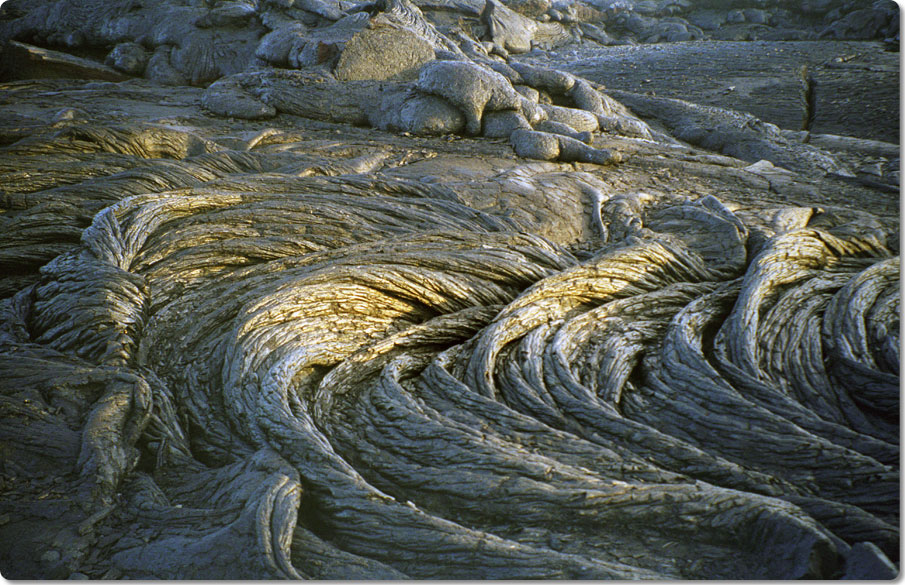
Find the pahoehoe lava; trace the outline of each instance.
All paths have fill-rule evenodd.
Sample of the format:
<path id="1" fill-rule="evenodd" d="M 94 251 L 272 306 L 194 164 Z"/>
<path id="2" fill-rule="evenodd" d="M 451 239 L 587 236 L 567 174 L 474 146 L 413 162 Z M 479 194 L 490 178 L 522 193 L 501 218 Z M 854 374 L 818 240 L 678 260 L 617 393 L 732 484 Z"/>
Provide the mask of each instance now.
<path id="1" fill-rule="evenodd" d="M 897 146 L 869 127 L 844 135 L 826 119 L 836 100 L 825 92 L 859 75 L 897 75 L 879 53 L 898 47 L 898 18 L 884 2 L 813 1 L 794 11 L 781 2 L 617 1 L 380 0 L 353 5 L 327 0 L 7 1 L 0 10 L 0 472 L 0 569 L 7 578 L 256 579 L 890 579 L 900 570 L 899 437 L 900 283 Z M 802 70 L 807 77 L 807 123 L 781 110 L 774 123 L 741 107 L 764 86 L 749 78 L 738 100 L 645 90 L 634 74 L 609 72 L 620 86 L 606 89 L 593 61 L 665 65 L 658 51 L 750 40 L 793 42 L 779 82 L 800 108 Z M 832 56 L 842 39 L 865 54 L 793 64 L 803 54 Z"/>

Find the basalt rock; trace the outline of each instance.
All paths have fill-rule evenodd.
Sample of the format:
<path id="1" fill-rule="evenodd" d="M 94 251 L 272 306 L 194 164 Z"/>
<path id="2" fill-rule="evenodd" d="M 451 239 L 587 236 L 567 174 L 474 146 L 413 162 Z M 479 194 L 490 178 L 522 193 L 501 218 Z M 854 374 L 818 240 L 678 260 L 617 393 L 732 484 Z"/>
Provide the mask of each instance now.
<path id="1" fill-rule="evenodd" d="M 555 137 L 556 148 L 518 147 L 517 153 L 534 152 L 530 157 L 545 160 L 581 161 L 607 164 L 621 160 L 618 156 L 601 155 L 597 150 L 572 144 L 573 138 L 588 144 L 598 127 L 598 115 L 584 110 L 536 103 L 517 92 L 506 78 L 492 70 L 474 63 L 459 61 L 431 61 L 422 67 L 417 82 L 340 81 L 327 73 L 312 71 L 262 70 L 223 78 L 204 91 L 200 105 L 214 114 L 251 120 L 271 118 L 279 112 L 321 120 L 371 126 L 381 129 L 423 135 L 436 135 L 479 132 L 487 137 L 508 139 L 515 130 L 536 128 L 568 139 L 561 148 Z M 631 127 L 630 119 L 619 117 L 626 126 L 606 128 L 612 132 Z M 513 145 L 525 142 L 520 139 L 512 141 Z"/>
<path id="2" fill-rule="evenodd" d="M 604 165 L 622 162 L 622 157 L 619 153 L 606 149 L 597 149 L 574 137 L 574 130 L 548 126 L 547 129 L 556 131 L 556 133 L 523 129 L 518 129 L 512 132 L 510 140 L 517 155 L 526 158 L 544 160 L 558 160 L 566 162 L 583 162 Z"/>
<path id="3" fill-rule="evenodd" d="M 466 117 L 466 133 L 473 135 L 480 133 L 482 116 L 485 111 L 520 109 L 522 98 L 502 75 L 472 63 L 453 61 L 434 61 L 424 66 L 419 73 L 416 88 L 421 91 L 441 97 L 460 109 Z"/>
<path id="4" fill-rule="evenodd" d="M 578 109 L 562 107 L 560 106 L 544 104 L 540 106 L 546 115 L 546 119 L 567 125 L 578 131 L 596 132 L 599 128 L 598 118 L 593 113 Z"/>
<path id="5" fill-rule="evenodd" d="M 203 4 L 26 2 L 8 1 L 0 29 L 66 42 L 137 73 L 127 60 L 139 35 L 149 58 L 141 77 L 118 81 L 41 78 L 1 82 L 0 145 L 0 569 L 7 578 L 178 579 L 891 579 L 900 560 L 900 208 L 888 191 L 898 184 L 898 145 L 852 136 L 774 126 L 751 114 L 632 91 L 613 91 L 560 64 L 581 57 L 584 44 L 555 55 L 533 50 L 503 62 L 501 49 L 479 44 L 482 3 L 390 0 L 351 6 L 322 0 L 221 1 Z M 340 79 L 355 55 L 373 63 L 383 49 L 355 41 L 389 34 L 434 51 L 415 78 Z M 558 1 L 546 11 L 564 31 L 576 18 L 607 20 L 628 10 L 659 21 L 719 6 L 716 1 L 617 1 L 575 10 Z M 723 10 L 766 27 L 776 2 L 762 2 L 762 15 L 733 0 Z M 811 0 L 795 14 L 850 11 L 842 0 Z"/>
<path id="6" fill-rule="evenodd" d="M 142 75 L 150 57 L 144 47 L 136 43 L 121 43 L 112 49 L 105 60 L 105 64 L 125 73 L 138 76 Z"/>
<path id="7" fill-rule="evenodd" d="M 260 40 L 255 53 L 256 57 L 268 63 L 278 66 L 290 66 L 290 59 L 298 64 L 298 55 L 307 43 L 307 33 L 308 29 L 302 22 L 291 22 L 274 29 Z"/>
<path id="8" fill-rule="evenodd" d="M 552 133 L 570 137 L 589 144 L 592 140 L 592 133 L 588 131 L 579 132 L 574 128 L 564 123 L 548 119 L 534 125 L 534 129 L 539 131 Z"/>
<path id="9" fill-rule="evenodd" d="M 453 578 L 783 578 L 887 575 L 898 547 L 897 386 L 898 263 L 868 214 L 748 203 L 707 196 L 688 199 L 664 192 L 613 191 L 609 167 L 525 163 L 500 148 L 486 171 L 455 165 L 462 147 L 412 162 L 366 135 L 339 143 L 334 126 L 282 114 L 280 125 L 243 134 L 186 106 L 183 120 L 221 124 L 203 128 L 104 124 L 93 100 L 119 92 L 157 104 L 153 87 L 64 88 L 16 87 L 18 97 L 35 100 L 49 88 L 90 109 L 58 126 L 34 124 L 30 135 L 0 150 L 3 182 L 18 194 L 3 199 L 4 300 L 0 301 L 0 361 L 5 449 L 3 489 L 0 562 L 8 575 L 161 578 Z M 552 158 L 580 161 L 595 148 L 561 136 L 520 129 L 511 136 L 560 150 Z M 300 72 L 284 72 L 260 83 L 294 83 Z M 36 260 L 16 265 L 19 281 L 9 269 L 27 250 Z M 42 174 L 16 175 L 26 165 L 42 165 Z M 638 528 L 614 533 L 600 528 L 616 523 Z M 388 90 L 418 95 L 410 85 Z"/>
<path id="10" fill-rule="evenodd" d="M 537 28 L 537 23 L 533 20 L 517 13 L 496 0 L 488 0 L 482 16 L 488 29 L 488 36 L 492 42 L 510 53 L 523 53 L 531 50 L 531 43 Z"/>
<path id="11" fill-rule="evenodd" d="M 509 8 L 527 17 L 536 19 L 540 17 L 552 7 L 551 0 L 510 0 L 504 4 Z"/>
<path id="12" fill-rule="evenodd" d="M 776 165 L 810 174 L 815 172 L 832 173 L 844 176 L 853 176 L 849 170 L 829 153 L 802 143 L 788 140 L 776 125 L 764 122 L 752 115 L 710 106 L 703 106 L 675 99 L 654 97 L 620 91 L 610 92 L 642 116 L 656 119 L 667 127 L 676 138 L 713 150 L 752 162 L 767 160 Z"/>
<path id="13" fill-rule="evenodd" d="M 461 133 L 465 126 L 465 119 L 461 111 L 439 98 L 421 93 L 406 85 L 400 85 L 395 87 L 387 86 L 382 87 L 378 105 L 368 115 L 369 123 L 376 128 L 398 132 L 406 132 L 418 135 L 442 135 Z"/>
<path id="14" fill-rule="evenodd" d="M 242 87 L 240 79 L 231 77 L 219 80 L 210 85 L 202 96 L 201 106 L 212 113 L 222 116 L 238 118 L 249 120 L 265 119 L 274 117 L 277 112 L 274 107 L 256 98 Z"/>
<path id="15" fill-rule="evenodd" d="M 377 23 L 385 23 L 409 30 L 430 43 L 436 52 L 446 52 L 458 57 L 462 57 L 463 53 L 459 46 L 445 35 L 440 33 L 435 26 L 428 21 L 418 7 L 408 0 L 377 0 L 374 5 L 374 9 L 380 12 L 375 17 Z"/>
<path id="16" fill-rule="evenodd" d="M 0 47 L 0 76 L 9 80 L 37 77 L 81 78 L 115 81 L 120 81 L 126 78 L 120 70 L 57 51 L 49 50 L 15 41 L 9 41 Z"/>
<path id="17" fill-rule="evenodd" d="M 509 138 L 514 131 L 518 129 L 530 129 L 532 127 L 522 114 L 514 110 L 504 110 L 495 112 L 488 112 L 483 118 L 483 136 L 490 138 Z"/>
<path id="18" fill-rule="evenodd" d="M 335 77 L 340 81 L 372 79 L 378 80 L 391 79 L 413 79 L 423 64 L 434 59 L 434 50 L 428 42 L 415 34 L 404 29 L 377 28 L 365 30 L 351 39 L 345 46 L 334 70 Z"/>

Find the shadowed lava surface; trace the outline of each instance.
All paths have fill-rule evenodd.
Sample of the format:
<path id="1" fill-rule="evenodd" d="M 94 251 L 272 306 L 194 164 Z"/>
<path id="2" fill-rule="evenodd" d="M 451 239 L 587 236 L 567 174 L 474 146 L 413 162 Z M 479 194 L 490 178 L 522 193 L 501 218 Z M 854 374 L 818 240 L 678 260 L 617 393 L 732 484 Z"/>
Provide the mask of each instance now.
<path id="1" fill-rule="evenodd" d="M 611 94 L 582 77 L 475 48 L 403 2 L 374 10 L 437 52 L 407 77 L 381 81 L 339 78 L 343 57 L 317 69 L 299 65 L 226 72 L 209 87 L 171 86 L 150 78 L 111 82 L 68 79 L 8 80 L 0 88 L 0 464 L 0 570 L 9 578 L 611 579 L 892 578 L 899 564 L 899 359 L 900 287 L 897 147 L 859 134 L 796 134 L 742 112 L 628 91 Z M 333 27 L 343 16 L 314 1 L 297 4 L 301 34 Z M 225 3 L 212 8 L 198 30 L 238 29 L 251 9 Z M 432 72 L 442 70 L 471 85 L 441 84 Z M 369 47 L 367 29 L 341 47 Z"/>

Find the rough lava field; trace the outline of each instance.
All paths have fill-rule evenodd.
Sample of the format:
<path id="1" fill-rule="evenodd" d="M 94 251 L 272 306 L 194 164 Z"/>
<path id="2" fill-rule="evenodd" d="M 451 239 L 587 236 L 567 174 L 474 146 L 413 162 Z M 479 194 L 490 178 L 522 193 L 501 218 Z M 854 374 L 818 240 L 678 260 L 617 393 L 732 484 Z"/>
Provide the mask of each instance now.
<path id="1" fill-rule="evenodd" d="M 618 579 L 893 579 L 900 572 L 900 15 L 889 0 L 6 0 L 0 7 L 0 571 L 6 579 Z"/>

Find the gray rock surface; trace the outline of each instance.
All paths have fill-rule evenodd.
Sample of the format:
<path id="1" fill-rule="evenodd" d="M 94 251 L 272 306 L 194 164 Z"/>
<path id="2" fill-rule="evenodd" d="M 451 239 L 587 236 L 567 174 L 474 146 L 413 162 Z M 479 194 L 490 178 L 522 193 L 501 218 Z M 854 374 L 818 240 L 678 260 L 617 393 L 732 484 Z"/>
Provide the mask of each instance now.
<path id="1" fill-rule="evenodd" d="M 520 129 L 531 129 L 531 126 L 522 114 L 514 110 L 503 110 L 495 112 L 488 112 L 483 118 L 483 136 L 490 138 L 501 138 L 508 139 L 515 130 Z"/>
<path id="2" fill-rule="evenodd" d="M 525 53 L 531 49 L 531 43 L 537 30 L 537 23 L 532 19 L 526 17 L 508 8 L 497 0 L 487 0 L 482 17 L 488 30 L 489 40 L 509 53 Z"/>
<path id="3" fill-rule="evenodd" d="M 272 106 L 263 102 L 244 90 L 236 78 L 226 78 L 213 83 L 205 91 L 201 100 L 201 106 L 212 113 L 220 116 L 231 117 L 249 120 L 255 120 L 271 118 L 277 114 L 276 109 Z"/>
<path id="4" fill-rule="evenodd" d="M 897 578 L 900 570 L 872 543 L 858 543 L 853 546 L 846 563 L 846 570 L 843 579 L 848 580 L 892 580 Z"/>
<path id="5" fill-rule="evenodd" d="M 522 106 L 520 96 L 503 76 L 495 72 L 472 63 L 453 61 L 434 61 L 427 64 L 420 70 L 416 86 L 421 91 L 441 97 L 460 109 L 466 117 L 466 133 L 473 135 L 479 134 L 481 130 L 481 121 L 484 111 L 517 110 Z"/>
<path id="6" fill-rule="evenodd" d="M 554 105 L 543 104 L 539 107 L 545 112 L 547 120 L 565 124 L 580 132 L 584 131 L 593 132 L 599 130 L 599 125 L 598 118 L 593 113 L 577 109 L 558 106 Z"/>
<path id="7" fill-rule="evenodd" d="M 561 129 L 553 127 L 561 132 L 536 131 L 525 129 L 517 129 L 511 133 L 511 142 L 517 155 L 526 158 L 542 160 L 560 160 L 566 162 L 583 162 L 604 165 L 622 162 L 622 156 L 615 152 L 605 149 L 597 149 L 569 134 L 564 133 Z"/>
<path id="8" fill-rule="evenodd" d="M 129 42 L 116 45 L 107 56 L 105 60 L 105 64 L 125 73 L 138 76 L 142 75 L 150 57 L 144 47 L 136 43 Z"/>
<path id="9" fill-rule="evenodd" d="M 172 65 L 170 60 L 172 48 L 164 45 L 157 48 L 152 56 L 150 57 L 145 69 L 145 77 L 150 80 L 163 85 L 178 86 L 189 84 L 187 78 L 182 74 Z"/>
<path id="10" fill-rule="evenodd" d="M 434 59 L 434 50 L 428 42 L 415 34 L 404 29 L 377 28 L 364 30 L 347 42 L 333 72 L 337 79 L 342 81 L 361 80 L 413 79 L 422 65 Z"/>
<path id="11" fill-rule="evenodd" d="M 306 36 L 309 29 L 301 22 L 289 22 L 267 33 L 260 41 L 255 52 L 256 57 L 276 66 L 289 66 L 291 55 L 293 59 L 297 64 L 298 60 L 297 55 L 304 47 L 307 42 Z"/>
<path id="12" fill-rule="evenodd" d="M 881 43 L 866 44 L 803 42 L 795 42 L 772 43 L 763 41 L 751 42 L 690 43 L 665 45 L 613 47 L 585 52 L 579 60 L 549 53 L 538 58 L 519 57 L 532 65 L 564 70 L 612 90 L 654 94 L 658 97 L 676 98 L 700 104 L 747 112 L 783 128 L 831 134 L 856 134 L 862 138 L 898 142 L 899 54 L 886 51 Z"/>
<path id="13" fill-rule="evenodd" d="M 889 86 L 898 79 L 888 3 L 679 0 L 522 1 L 380 0 L 355 4 L 330 0 L 7 1 L 0 9 L 0 504 L 0 573 L 11 579 L 777 579 L 895 578 L 900 562 L 900 261 L 899 150 L 896 137 L 877 136 L 865 121 L 896 119 Z M 632 44 L 646 40 L 820 34 L 873 30 L 874 41 Z M 492 12 L 531 50 L 519 54 L 488 26 Z M 717 78 L 736 87 L 699 100 Z M 797 114 L 782 123 L 769 117 L 770 107 Z M 872 101 L 850 89 L 867 84 Z"/>
<path id="14" fill-rule="evenodd" d="M 0 48 L 0 75 L 10 80 L 39 77 L 77 78 L 119 81 L 128 78 L 121 71 L 99 63 L 58 51 L 50 50 L 15 41 L 10 41 Z"/>
<path id="15" fill-rule="evenodd" d="M 415 91 L 410 86 L 402 85 L 395 87 L 382 87 L 378 107 L 368 113 L 369 122 L 376 128 L 398 132 L 406 132 L 418 135 L 444 135 L 460 133 L 465 127 L 465 119 L 461 111 L 440 98 Z"/>

